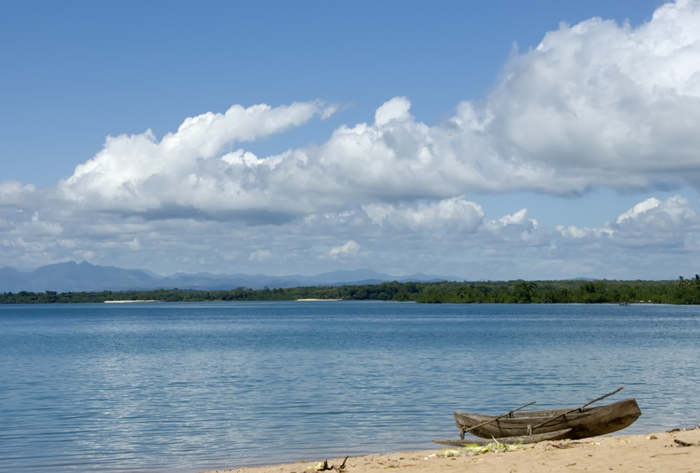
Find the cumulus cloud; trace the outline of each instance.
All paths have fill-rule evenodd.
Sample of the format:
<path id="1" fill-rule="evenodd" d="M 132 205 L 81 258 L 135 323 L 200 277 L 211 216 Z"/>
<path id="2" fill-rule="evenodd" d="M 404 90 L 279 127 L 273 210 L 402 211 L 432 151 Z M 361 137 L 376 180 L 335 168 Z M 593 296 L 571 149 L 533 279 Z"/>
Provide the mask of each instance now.
<path id="1" fill-rule="evenodd" d="M 700 116 L 700 2 L 683 0 L 661 6 L 649 22 L 635 28 L 596 18 L 571 26 L 563 24 L 559 30 L 548 33 L 536 48 L 512 59 L 505 67 L 502 80 L 487 103 L 490 129 L 497 140 L 499 152 L 552 168 L 557 176 L 568 177 L 578 174 L 582 177 L 575 190 L 583 190 L 587 186 L 608 186 L 619 189 L 648 187 L 660 183 L 687 183 L 700 186 L 697 150 L 700 145 L 700 135 L 692 131 Z M 555 189 L 550 182 L 542 187 Z"/>
<path id="2" fill-rule="evenodd" d="M 209 113 L 186 119 L 177 131 L 157 140 L 152 133 L 107 138 L 104 149 L 58 185 L 60 197 L 84 207 L 147 215 L 151 218 L 189 217 L 200 218 L 239 218 L 253 223 L 283 222 L 300 215 L 346 208 L 348 202 L 379 206 L 422 199 L 442 200 L 471 193 L 528 190 L 557 194 L 576 194 L 599 186 L 628 190 L 689 184 L 700 188 L 700 136 L 695 129 L 700 120 L 700 1 L 685 0 L 660 6 L 649 22 L 636 27 L 595 18 L 547 33 L 538 47 L 510 58 L 491 94 L 481 103 L 461 102 L 452 117 L 432 127 L 411 116 L 409 98 L 396 96 L 376 109 L 374 122 L 338 127 L 327 141 L 317 146 L 289 150 L 276 156 L 259 157 L 242 148 L 234 150 L 232 145 L 261 138 L 305 123 L 315 115 L 325 117 L 339 109 L 316 101 L 273 108 L 267 105 L 233 106 L 224 114 Z M 16 196 L 17 188 L 4 191 Z"/>
<path id="3" fill-rule="evenodd" d="M 658 199 L 652 197 L 636 205 L 630 209 L 619 216 L 616 221 L 617 224 L 622 224 L 628 221 L 636 219 L 653 209 L 658 208 L 661 203 Z"/>
<path id="4" fill-rule="evenodd" d="M 0 256 L 5 266 L 34 267 L 53 262 L 88 259 L 91 263 L 127 267 L 145 267 L 164 274 L 182 270 L 287 274 L 301 272 L 312 274 L 329 270 L 327 263 L 348 268 L 371 267 L 398 275 L 419 272 L 459 276 L 469 279 L 493 279 L 559 277 L 662 277 L 670 271 L 670 278 L 684 273 L 679 267 L 693 263 L 691 258 L 683 257 L 683 264 L 669 256 L 697 251 L 700 244 L 700 222 L 689 201 L 679 196 L 660 200 L 657 206 L 637 205 L 619 214 L 636 216 L 590 228 L 573 226 L 550 229 L 538 224 L 530 209 L 522 209 L 497 218 L 488 218 L 480 205 L 463 198 L 450 198 L 435 202 L 400 203 L 355 207 L 334 213 L 317 213 L 279 225 L 251 226 L 239 221 L 182 219 L 146 220 L 135 217 L 118 217 L 102 212 L 87 211 L 67 218 L 60 209 L 37 212 L 0 211 Z M 644 250 L 644 258 L 633 257 L 641 246 Z M 539 208 L 534 215 L 547 211 Z"/>
<path id="5" fill-rule="evenodd" d="M 5 181 L 0 183 L 0 205 L 8 206 L 21 205 L 23 204 L 32 197 L 36 190 L 35 186 L 31 184 L 25 184 L 15 181 Z"/>
<path id="6" fill-rule="evenodd" d="M 389 239 L 391 245 L 396 245 L 399 240 L 407 246 L 423 247 L 427 245 L 436 252 L 450 253 L 453 257 L 478 249 L 482 251 L 497 252 L 516 246 L 524 247 L 546 245 L 551 232 L 539 226 L 536 220 L 529 217 L 527 209 L 522 209 L 512 214 L 496 219 L 487 219 L 481 206 L 462 197 L 445 199 L 436 202 L 407 204 L 375 204 L 362 207 L 372 225 L 379 228 L 381 237 Z"/>
<path id="7" fill-rule="evenodd" d="M 208 113 L 185 119 L 179 129 L 158 139 L 152 132 L 108 137 L 102 150 L 54 188 L 40 190 L 17 182 L 0 182 L 0 226 L 5 259 L 23 264 L 88 257 L 111 265 L 110 254 L 132 255 L 136 267 L 146 254 L 156 262 L 171 258 L 178 269 L 210 269 L 223 261 L 274 266 L 280 262 L 290 267 L 304 261 L 354 262 L 407 268 L 410 261 L 416 271 L 449 262 L 460 269 L 467 260 L 486 272 L 495 269 L 474 262 L 503 256 L 502 271 L 508 271 L 513 250 L 532 255 L 529 267 L 574 257 L 593 272 L 597 265 L 580 261 L 582 249 L 598 255 L 616 248 L 669 244 L 681 252 L 698 246 L 698 217 L 685 197 L 643 200 L 613 221 L 585 226 L 569 225 L 546 229 L 536 221 L 537 209 L 513 208 L 508 216 L 488 216 L 473 194 L 531 191 L 547 194 L 576 195 L 601 186 L 625 192 L 688 185 L 700 190 L 700 134 L 695 131 L 700 120 L 700 0 L 681 0 L 660 6 L 648 22 L 636 27 L 595 18 L 547 33 L 537 47 L 509 59 L 491 92 L 483 101 L 458 103 L 453 115 L 431 126 L 412 115 L 410 99 L 399 95 L 379 104 L 372 122 L 341 125 L 320 143 L 261 157 L 246 149 L 246 144 L 334 114 L 341 108 L 318 101 L 278 105 L 233 106 L 224 113 Z"/>
<path id="8" fill-rule="evenodd" d="M 696 231 L 700 222 L 697 214 L 691 207 L 688 199 L 680 195 L 676 195 L 663 201 L 653 198 L 641 202 L 618 217 L 616 223 L 620 229 L 624 229 L 629 232 L 636 232 L 640 233 L 652 229 L 654 233 L 672 233 Z"/>
<path id="9" fill-rule="evenodd" d="M 230 151 L 234 144 L 262 138 L 306 123 L 315 115 L 328 116 L 336 107 L 326 107 L 320 102 L 305 102 L 272 108 L 263 104 L 245 108 L 236 104 L 223 114 L 211 112 L 186 119 L 176 132 L 166 134 L 159 142 L 150 130 L 140 135 L 108 137 L 104 147 L 94 158 L 76 167 L 74 175 L 59 182 L 58 193 L 63 199 L 79 204 L 82 208 L 112 210 L 139 213 L 166 208 L 194 209 L 200 212 L 256 209 L 256 196 L 265 193 L 264 171 L 256 173 L 256 168 L 265 163 L 268 171 L 275 167 L 279 159 L 260 160 L 251 153 L 242 150 Z"/>
<path id="10" fill-rule="evenodd" d="M 565 226 L 561 225 L 557 225 L 557 231 L 564 237 L 570 239 L 583 239 L 589 237 L 593 237 L 598 238 L 606 236 L 612 236 L 614 232 L 613 230 L 607 227 L 599 228 L 592 228 L 584 227 L 580 228 L 574 225 Z"/>
<path id="11" fill-rule="evenodd" d="M 48 222 L 40 220 L 39 212 L 34 212 L 29 221 L 19 222 L 14 225 L 15 228 L 8 232 L 11 235 L 35 236 L 44 235 L 55 237 L 60 235 L 63 231 L 63 229 L 59 222 Z"/>
<path id="12" fill-rule="evenodd" d="M 333 258 L 337 258 L 341 256 L 351 256 L 356 254 L 360 250 L 360 246 L 353 240 L 351 240 L 344 244 L 344 245 L 332 248 L 329 252 L 329 256 Z"/>
<path id="13" fill-rule="evenodd" d="M 403 204 L 396 206 L 389 204 L 370 204 L 362 207 L 374 224 L 382 225 L 386 222 L 400 229 L 407 229 L 413 231 L 427 231 L 431 232 L 445 230 L 464 232 L 474 232 L 482 222 L 484 213 L 480 205 L 466 200 L 462 196 L 428 203 L 419 203 L 416 207 Z"/>
<path id="14" fill-rule="evenodd" d="M 690 206 L 690 202 L 680 194 L 662 201 L 652 197 L 637 204 L 619 216 L 614 223 L 607 222 L 600 227 L 594 228 L 570 226 L 558 226 L 557 231 L 566 239 L 586 239 L 597 242 L 605 238 L 611 245 L 626 246 L 640 246 L 659 245 L 671 247 L 687 246 L 687 242 L 695 248 L 695 235 L 700 229 L 700 218 Z"/>
<path id="15" fill-rule="evenodd" d="M 483 230 L 484 234 L 488 236 L 488 243 L 486 246 L 494 247 L 508 243 L 510 247 L 514 244 L 523 246 L 542 245 L 548 236 L 548 231 L 540 227 L 536 219 L 529 218 L 528 209 L 524 208 L 512 214 L 505 216 L 499 219 L 485 221 Z"/>

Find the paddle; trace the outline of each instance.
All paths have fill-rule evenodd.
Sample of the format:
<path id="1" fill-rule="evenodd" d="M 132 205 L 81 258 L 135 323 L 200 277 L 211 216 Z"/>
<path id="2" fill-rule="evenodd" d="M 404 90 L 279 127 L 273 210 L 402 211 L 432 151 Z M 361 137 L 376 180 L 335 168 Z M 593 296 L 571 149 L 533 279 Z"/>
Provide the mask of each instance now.
<path id="1" fill-rule="evenodd" d="M 576 411 L 578 411 L 588 406 L 589 405 L 615 394 L 623 389 L 622 386 L 614 391 L 591 401 L 577 408 L 572 409 L 564 412 L 565 413 L 558 414 L 549 418 L 548 419 L 532 428 L 532 433 L 536 429 L 554 420 Z"/>
<path id="2" fill-rule="evenodd" d="M 536 403 L 536 400 L 527 404 L 521 406 L 513 410 L 484 422 L 471 427 L 471 428 L 464 430 L 460 427 L 460 438 L 462 439 L 464 438 L 464 434 L 472 430 L 482 426 L 486 425 L 495 421 L 499 419 L 507 416 L 519 410 Z"/>

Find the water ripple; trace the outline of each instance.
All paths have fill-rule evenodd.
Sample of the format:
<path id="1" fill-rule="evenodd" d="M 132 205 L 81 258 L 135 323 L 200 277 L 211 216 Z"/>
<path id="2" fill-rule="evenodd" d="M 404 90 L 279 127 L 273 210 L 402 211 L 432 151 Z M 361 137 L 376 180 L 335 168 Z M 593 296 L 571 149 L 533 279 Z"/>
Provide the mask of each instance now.
<path id="1" fill-rule="evenodd" d="M 699 423 L 700 399 L 692 395 L 700 381 L 699 357 L 700 311 L 697 307 L 650 306 L 522 305 L 430 305 L 375 303 L 242 303 L 95 305 L 0 306 L 0 471 L 180 471 L 184 472 L 378 452 L 431 448 L 430 438 L 456 437 L 453 410 L 500 413 L 536 399 L 540 408 L 580 405 L 623 384 L 628 397 L 636 397 L 644 415 L 625 432 L 639 433 Z"/>

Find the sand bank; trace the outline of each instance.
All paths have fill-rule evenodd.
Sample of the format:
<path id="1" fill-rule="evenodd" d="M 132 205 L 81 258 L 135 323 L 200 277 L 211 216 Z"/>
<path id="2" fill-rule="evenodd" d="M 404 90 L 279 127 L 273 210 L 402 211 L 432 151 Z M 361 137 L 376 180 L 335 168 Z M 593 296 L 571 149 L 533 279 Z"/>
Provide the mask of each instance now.
<path id="1" fill-rule="evenodd" d="M 152 300 L 106 300 L 108 301 L 104 301 L 104 303 L 135 303 L 154 302 L 158 302 L 160 301 Z"/>
<path id="2" fill-rule="evenodd" d="M 316 302 L 335 301 L 341 301 L 341 299 L 337 299 L 331 298 L 332 299 L 313 298 L 303 298 L 299 299 L 296 299 L 296 301 L 309 302 Z"/>
<path id="3" fill-rule="evenodd" d="M 653 472 L 700 473 L 700 428 L 690 430 L 640 435 L 598 437 L 573 441 L 551 441 L 525 446 L 519 450 L 500 453 L 493 452 L 477 454 L 457 449 L 446 448 L 428 451 L 370 455 L 348 458 L 345 471 L 349 473 L 378 473 L 384 470 L 398 469 L 403 473 L 464 472 L 487 473 L 596 472 Z M 217 472 L 258 473 L 315 473 L 318 462 L 326 459 L 320 458 L 308 462 L 231 470 L 213 470 Z M 328 464 L 338 466 L 344 461 L 340 459 L 328 459 Z M 692 445 L 682 447 L 683 443 Z"/>

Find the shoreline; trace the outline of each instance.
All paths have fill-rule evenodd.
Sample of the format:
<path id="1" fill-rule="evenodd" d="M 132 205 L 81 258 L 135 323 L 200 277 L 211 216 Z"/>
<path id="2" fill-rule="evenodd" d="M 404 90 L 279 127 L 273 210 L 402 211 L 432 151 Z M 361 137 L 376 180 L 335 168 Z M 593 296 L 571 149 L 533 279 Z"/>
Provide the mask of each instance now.
<path id="1" fill-rule="evenodd" d="M 689 429 L 675 429 L 660 433 L 625 435 L 609 435 L 576 440 L 546 441 L 521 447 L 513 451 L 477 453 L 458 448 L 441 448 L 430 450 L 369 455 L 349 457 L 342 472 L 353 473 L 381 473 L 377 470 L 401 469 L 402 473 L 430 473 L 440 471 L 448 473 L 459 471 L 482 473 L 492 472 L 517 473 L 558 472 L 605 472 L 612 471 L 624 473 L 641 472 L 696 472 L 700 464 L 700 426 Z M 318 458 L 311 460 L 292 463 L 209 471 L 203 473 L 315 473 L 326 459 L 331 472 L 338 473 L 339 468 L 345 458 Z"/>

